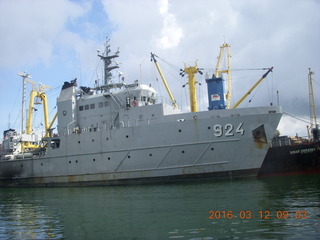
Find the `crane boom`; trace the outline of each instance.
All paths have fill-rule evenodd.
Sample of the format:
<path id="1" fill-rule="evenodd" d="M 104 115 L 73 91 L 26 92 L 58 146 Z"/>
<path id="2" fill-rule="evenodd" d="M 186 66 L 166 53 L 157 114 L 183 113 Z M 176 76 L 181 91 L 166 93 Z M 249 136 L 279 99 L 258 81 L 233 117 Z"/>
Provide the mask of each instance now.
<path id="1" fill-rule="evenodd" d="M 154 62 L 159 73 L 163 82 L 168 93 L 174 107 L 177 108 L 179 107 L 177 106 L 176 101 L 173 96 L 165 79 L 163 75 L 159 65 L 156 59 L 155 58 L 156 55 L 152 53 L 151 54 L 151 61 L 155 61 Z"/>
<path id="2" fill-rule="evenodd" d="M 267 77 L 267 76 L 273 69 L 273 67 L 269 68 L 267 72 L 256 82 L 252 88 L 250 88 L 250 90 L 236 103 L 233 107 L 234 110 L 239 104 L 243 102 L 243 101 L 254 89 L 258 84 L 260 84 L 263 79 Z"/>
<path id="3" fill-rule="evenodd" d="M 58 113 L 56 113 L 53 119 L 48 127 L 48 132 L 50 130 L 57 117 L 58 117 Z"/>

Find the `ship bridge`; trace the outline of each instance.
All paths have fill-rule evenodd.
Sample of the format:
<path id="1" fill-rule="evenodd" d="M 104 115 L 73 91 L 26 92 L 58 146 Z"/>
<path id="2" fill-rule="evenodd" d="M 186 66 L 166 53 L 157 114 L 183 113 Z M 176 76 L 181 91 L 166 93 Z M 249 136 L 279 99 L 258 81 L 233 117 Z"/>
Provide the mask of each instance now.
<path id="1" fill-rule="evenodd" d="M 154 88 L 151 87 L 143 84 L 142 84 L 140 85 L 139 85 L 128 87 L 123 88 L 119 90 L 117 90 L 112 93 L 115 97 L 121 101 L 119 102 L 125 102 L 125 106 L 126 108 L 131 107 L 135 107 L 155 104 L 157 101 L 158 95 Z"/>

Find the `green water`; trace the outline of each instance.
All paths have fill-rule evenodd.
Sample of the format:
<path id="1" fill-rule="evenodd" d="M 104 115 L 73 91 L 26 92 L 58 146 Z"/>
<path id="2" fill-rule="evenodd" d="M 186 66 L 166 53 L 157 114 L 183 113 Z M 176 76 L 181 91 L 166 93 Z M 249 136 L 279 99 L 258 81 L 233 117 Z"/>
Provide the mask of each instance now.
<path id="1" fill-rule="evenodd" d="M 0 189 L 0 239 L 320 239 L 320 174 L 315 175 L 297 176 L 257 179 L 246 179 L 223 181 L 209 181 L 156 185 L 64 188 L 36 188 L 14 189 Z M 286 213 L 289 218 L 284 218 Z"/>

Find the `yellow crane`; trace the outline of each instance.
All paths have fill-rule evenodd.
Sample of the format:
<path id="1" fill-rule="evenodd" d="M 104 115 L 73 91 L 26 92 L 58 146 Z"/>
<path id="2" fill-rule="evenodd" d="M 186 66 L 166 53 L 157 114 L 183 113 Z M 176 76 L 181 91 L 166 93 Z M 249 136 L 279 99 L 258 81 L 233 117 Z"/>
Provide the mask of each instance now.
<path id="1" fill-rule="evenodd" d="M 227 91 L 226 95 L 227 105 L 227 109 L 229 109 L 231 104 L 231 64 L 230 45 L 226 43 L 225 43 L 220 46 L 220 50 L 216 67 L 215 72 L 215 77 L 219 78 L 218 77 L 222 74 L 220 73 L 227 73 L 228 77 L 227 82 Z M 223 70 L 220 70 L 220 66 L 223 55 L 225 49 L 227 49 L 227 54 L 228 64 L 227 69 Z"/>
<path id="2" fill-rule="evenodd" d="M 33 116 L 34 104 L 43 104 L 44 113 L 45 129 L 46 130 L 45 137 L 49 137 L 49 126 L 48 113 L 47 98 L 45 93 L 41 91 L 36 91 L 32 90 L 30 94 L 30 98 L 28 114 L 28 119 L 27 123 L 26 132 L 27 134 L 31 134 L 32 132 L 32 126 Z M 36 98 L 41 99 L 42 103 L 33 101 Z"/>
<path id="3" fill-rule="evenodd" d="M 263 79 L 267 77 L 267 76 L 273 69 L 273 67 L 269 68 L 267 72 L 256 82 L 252 88 L 249 88 L 251 89 L 247 92 L 246 93 L 232 108 L 234 109 L 239 105 L 240 105 L 243 100 L 251 93 L 258 84 L 260 84 Z"/>
<path id="4" fill-rule="evenodd" d="M 36 83 L 32 81 L 28 80 L 32 85 L 32 89 L 30 93 L 29 105 L 27 121 L 26 130 L 26 134 L 31 136 L 32 132 L 32 125 L 33 117 L 34 105 L 37 104 L 42 104 L 43 106 L 44 115 L 45 127 L 45 137 L 50 137 L 50 129 L 56 117 L 55 117 L 50 125 L 49 126 L 48 108 L 47 97 L 45 93 L 44 92 L 45 89 L 50 89 L 52 88 L 43 84 L 40 84 L 39 88 L 36 87 Z M 22 151 L 23 152 L 27 149 L 34 149 L 39 147 L 39 145 L 32 144 L 32 143 L 28 141 L 24 141 L 21 145 Z M 39 98 L 42 102 L 38 102 L 34 100 Z"/>
<path id="5" fill-rule="evenodd" d="M 151 61 L 153 61 L 154 62 L 159 73 L 163 82 L 168 93 L 174 107 L 177 108 L 178 108 L 177 103 L 176 105 L 176 101 L 173 96 L 165 79 L 163 75 L 159 65 L 156 59 L 155 60 L 155 56 L 158 57 L 155 54 L 151 53 Z"/>
<path id="6" fill-rule="evenodd" d="M 198 68 L 197 62 L 196 61 L 195 66 L 189 66 L 188 68 L 184 62 L 184 70 L 181 69 L 181 71 L 180 75 L 183 76 L 186 74 L 188 75 L 188 80 L 187 84 L 189 85 L 190 105 L 191 112 L 197 112 L 198 110 L 197 100 L 196 89 L 196 84 L 198 83 L 195 78 L 195 74 L 199 72 L 201 75 L 202 73 Z M 184 84 L 183 87 L 185 86 Z"/>

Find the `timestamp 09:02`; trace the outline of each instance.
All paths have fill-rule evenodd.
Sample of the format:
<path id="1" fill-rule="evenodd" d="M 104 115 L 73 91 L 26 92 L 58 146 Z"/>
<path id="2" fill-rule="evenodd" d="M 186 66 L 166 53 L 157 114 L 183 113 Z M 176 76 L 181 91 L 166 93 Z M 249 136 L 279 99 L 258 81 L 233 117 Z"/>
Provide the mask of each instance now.
<path id="1" fill-rule="evenodd" d="M 265 211 L 260 211 L 256 212 L 250 211 L 243 211 L 245 210 L 237 212 L 229 211 L 209 211 L 209 219 L 231 219 L 235 218 L 246 219 L 272 219 L 270 218 L 285 219 L 291 218 L 300 219 L 306 219 L 307 217 L 307 212 L 305 211 L 278 211 L 272 212 L 267 210 Z"/>

